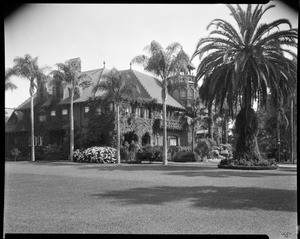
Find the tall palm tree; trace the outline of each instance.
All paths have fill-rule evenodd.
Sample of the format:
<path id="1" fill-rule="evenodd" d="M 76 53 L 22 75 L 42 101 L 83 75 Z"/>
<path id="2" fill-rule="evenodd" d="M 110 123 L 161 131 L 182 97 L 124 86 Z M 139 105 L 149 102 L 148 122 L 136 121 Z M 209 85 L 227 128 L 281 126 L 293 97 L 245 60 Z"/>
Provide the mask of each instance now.
<path id="1" fill-rule="evenodd" d="M 11 69 L 13 68 L 8 68 L 5 73 L 5 91 L 10 90 L 18 89 L 17 88 L 17 86 L 12 82 L 10 78 L 14 73 L 15 72 Z"/>
<path id="2" fill-rule="evenodd" d="M 207 38 L 200 39 L 192 58 L 199 55 L 200 63 L 197 70 L 197 80 L 203 79 L 203 83 L 200 88 L 199 93 L 204 101 L 210 104 L 213 100 L 222 109 L 225 98 L 227 102 L 231 116 L 233 117 L 233 107 L 237 108 L 240 96 L 242 100 L 241 105 L 241 109 L 236 118 L 236 128 L 238 136 L 234 160 L 242 159 L 249 160 L 253 159 L 260 160 L 261 158 L 257 144 L 258 122 L 255 112 L 252 108 L 253 100 L 258 100 L 260 105 L 265 105 L 268 91 L 273 95 L 276 100 L 275 105 L 282 99 L 286 98 L 294 87 L 296 80 L 296 63 L 289 59 L 297 57 L 293 50 L 297 47 L 298 30 L 293 28 L 288 20 L 284 19 L 280 19 L 267 24 L 266 23 L 258 25 L 261 18 L 265 12 L 275 6 L 272 5 L 263 9 L 263 5 L 256 5 L 253 11 L 250 3 L 244 11 L 238 4 L 236 8 L 230 5 L 227 5 L 232 15 L 238 26 L 237 29 L 225 20 L 219 19 L 215 19 L 207 27 L 216 26 L 216 29 L 212 30 Z M 279 27 L 284 24 L 289 26 L 289 30 L 280 30 Z"/>
<path id="3" fill-rule="evenodd" d="M 70 161 L 73 162 L 74 144 L 74 112 L 73 108 L 74 102 L 74 94 L 76 90 L 81 91 L 79 90 L 84 89 L 87 87 L 91 84 L 91 78 L 88 74 L 82 73 L 81 72 L 79 65 L 74 61 L 67 61 L 64 63 L 60 63 L 56 64 L 57 69 L 52 71 L 51 71 L 50 75 L 53 75 L 53 79 L 52 83 L 54 84 L 57 81 L 61 82 L 63 87 L 68 89 L 69 93 L 70 101 Z"/>
<path id="4" fill-rule="evenodd" d="M 105 92 L 103 96 L 105 100 L 101 102 L 109 103 L 113 103 L 116 107 L 115 108 L 115 112 L 117 131 L 117 149 L 116 156 L 118 165 L 121 163 L 120 154 L 120 106 L 124 100 L 128 100 L 136 95 L 137 91 L 136 85 L 130 84 L 125 84 L 125 80 L 123 76 L 116 68 L 112 68 L 111 70 L 106 72 L 102 74 L 102 81 L 100 81 L 94 86 L 93 91 L 94 95 L 98 90 Z"/>
<path id="5" fill-rule="evenodd" d="M 30 86 L 29 91 L 31 99 L 31 154 L 31 161 L 35 161 L 34 135 L 34 101 L 33 103 L 34 95 L 34 91 L 37 87 L 38 82 L 43 81 L 46 79 L 46 75 L 43 73 L 49 68 L 47 67 L 40 68 L 38 65 L 38 57 L 32 58 L 31 55 L 27 54 L 23 56 L 25 57 L 15 57 L 13 61 L 14 62 L 14 66 L 13 67 L 8 69 L 7 73 L 6 78 L 8 78 L 13 75 L 24 78 L 28 79 L 30 82 Z"/>
<path id="6" fill-rule="evenodd" d="M 163 119 L 163 159 L 164 165 L 167 165 L 167 128 L 166 109 L 167 89 L 169 82 L 174 78 L 180 74 L 180 72 L 188 73 L 188 66 L 190 62 L 190 58 L 183 50 L 181 45 L 176 42 L 171 44 L 164 49 L 158 42 L 152 41 L 149 45 L 144 48 L 148 53 L 148 55 L 139 55 L 133 58 L 132 63 L 143 65 L 145 71 L 147 71 L 161 78 L 163 87 L 162 88 Z"/>

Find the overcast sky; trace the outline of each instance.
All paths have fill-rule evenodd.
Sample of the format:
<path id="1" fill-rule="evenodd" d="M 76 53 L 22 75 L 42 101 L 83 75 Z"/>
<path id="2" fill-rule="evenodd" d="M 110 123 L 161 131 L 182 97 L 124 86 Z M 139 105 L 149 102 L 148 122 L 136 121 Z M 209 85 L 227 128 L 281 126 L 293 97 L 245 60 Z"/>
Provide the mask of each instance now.
<path id="1" fill-rule="evenodd" d="M 5 29 L 5 67 L 12 67 L 14 57 L 23 56 L 28 53 L 33 57 L 39 56 L 39 65 L 53 67 L 56 63 L 63 62 L 72 58 L 81 57 L 82 71 L 102 68 L 104 60 L 107 68 L 115 67 L 120 70 L 129 69 L 129 64 L 133 57 L 142 53 L 145 46 L 149 45 L 152 40 L 156 40 L 164 47 L 173 42 L 179 42 L 187 53 L 191 56 L 195 50 L 196 45 L 199 39 L 207 36 L 209 32 L 206 28 L 213 19 L 220 18 L 232 22 L 229 9 L 224 4 L 107 4 L 28 4 L 21 8 L 5 19 L 4 25 Z M 292 26 L 298 28 L 298 13 L 279 1 L 273 1 L 267 5 L 273 4 L 277 6 L 267 11 L 261 21 L 267 23 L 282 18 L 290 20 Z M 13 82 L 18 86 L 17 90 L 5 92 L 5 107 L 17 107 L 29 97 L 29 84 L 26 79 L 12 78 Z M 197 67 L 199 62 L 195 58 L 192 63 Z M 135 70 L 143 71 L 141 67 L 133 66 Z"/>

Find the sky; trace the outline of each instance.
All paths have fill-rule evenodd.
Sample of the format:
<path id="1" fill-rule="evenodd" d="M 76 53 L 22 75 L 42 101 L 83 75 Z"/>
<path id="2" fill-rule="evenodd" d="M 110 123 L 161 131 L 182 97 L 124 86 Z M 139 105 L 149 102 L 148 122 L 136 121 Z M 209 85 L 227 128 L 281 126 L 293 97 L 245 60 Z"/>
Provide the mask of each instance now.
<path id="1" fill-rule="evenodd" d="M 64 62 L 80 56 L 82 71 L 102 68 L 105 60 L 105 67 L 109 69 L 114 67 L 120 70 L 129 69 L 131 60 L 136 56 L 145 53 L 144 49 L 153 39 L 165 47 L 174 42 L 178 42 L 183 46 L 183 50 L 191 57 L 194 52 L 199 39 L 208 36 L 207 26 L 213 19 L 220 18 L 234 23 L 233 19 L 228 8 L 223 4 L 26 4 L 5 19 L 4 24 L 5 48 L 5 68 L 12 67 L 14 58 L 18 56 L 22 57 L 26 54 L 30 54 L 33 58 L 38 56 L 38 63 L 40 67 L 47 66 L 54 67 L 56 63 Z M 298 13 L 279 1 L 272 1 L 265 6 L 275 3 L 276 7 L 267 11 L 260 22 L 269 23 L 280 18 L 287 18 L 291 23 L 293 28 L 298 28 Z M 12 108 L 17 107 L 29 97 L 29 81 L 22 78 L 12 77 L 12 82 L 18 86 L 17 90 L 5 92 L 5 107 Z M 131 68 L 143 72 L 143 68 L 134 64 Z M 196 58 L 192 62 L 196 68 L 200 62 Z"/>

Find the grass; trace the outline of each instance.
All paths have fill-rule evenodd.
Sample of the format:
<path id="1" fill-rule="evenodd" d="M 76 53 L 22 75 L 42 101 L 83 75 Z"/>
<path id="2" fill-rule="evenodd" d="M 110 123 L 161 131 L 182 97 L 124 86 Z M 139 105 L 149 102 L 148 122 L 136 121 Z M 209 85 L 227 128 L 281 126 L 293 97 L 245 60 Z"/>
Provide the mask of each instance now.
<path id="1" fill-rule="evenodd" d="M 289 238 L 296 238 L 296 219 L 297 215 L 296 200 L 296 172 L 274 170 L 268 171 L 242 171 L 218 169 L 216 165 L 204 164 L 185 164 L 173 163 L 166 166 L 159 164 L 131 165 L 110 165 L 61 162 L 6 162 L 5 185 L 4 232 L 9 233 L 101 233 L 174 234 L 267 234 L 271 238 L 282 238 L 282 233 L 290 232 Z"/>

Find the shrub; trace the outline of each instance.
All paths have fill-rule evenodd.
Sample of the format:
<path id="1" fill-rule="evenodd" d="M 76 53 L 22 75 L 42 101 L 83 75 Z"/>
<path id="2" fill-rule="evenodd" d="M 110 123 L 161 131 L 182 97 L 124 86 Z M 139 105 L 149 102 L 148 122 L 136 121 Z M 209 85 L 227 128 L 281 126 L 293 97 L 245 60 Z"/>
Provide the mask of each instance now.
<path id="1" fill-rule="evenodd" d="M 14 147 L 16 148 L 13 148 L 10 152 L 14 159 L 14 161 L 17 161 L 18 156 L 22 153 L 21 152 L 18 148 Z"/>
<path id="2" fill-rule="evenodd" d="M 181 151 L 177 153 L 174 158 L 174 162 L 196 162 L 196 157 L 195 153 L 183 151 Z"/>
<path id="3" fill-rule="evenodd" d="M 140 161 L 147 160 L 151 161 L 149 162 L 158 161 L 162 161 L 163 157 L 163 151 L 161 146 L 153 146 L 147 145 L 145 146 L 144 146 L 138 151 L 136 155 L 136 159 Z"/>
<path id="4" fill-rule="evenodd" d="M 216 146 L 216 142 L 214 140 L 207 138 L 205 139 L 201 139 L 199 140 L 197 145 L 195 149 L 195 151 L 202 159 L 206 157 L 212 157 L 212 150 L 213 146 Z"/>
<path id="5" fill-rule="evenodd" d="M 93 146 L 95 147 L 91 147 L 84 150 L 82 149 L 77 149 L 75 150 L 73 155 L 74 159 L 74 161 L 79 162 L 99 163 L 115 163 L 116 161 L 116 149 L 109 147 L 101 147 Z"/>
<path id="6" fill-rule="evenodd" d="M 62 152 L 60 147 L 56 144 L 50 144 L 46 146 L 43 151 L 43 159 L 48 160 L 62 160 L 63 158 Z"/>

